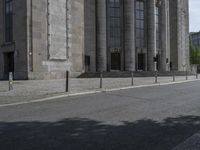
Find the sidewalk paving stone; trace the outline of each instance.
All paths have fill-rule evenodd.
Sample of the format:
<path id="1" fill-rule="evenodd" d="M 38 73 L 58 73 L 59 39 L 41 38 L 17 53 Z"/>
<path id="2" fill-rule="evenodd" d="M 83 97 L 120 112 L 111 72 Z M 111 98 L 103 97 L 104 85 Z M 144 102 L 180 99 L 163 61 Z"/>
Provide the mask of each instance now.
<path id="1" fill-rule="evenodd" d="M 14 89 L 13 91 L 8 91 L 8 81 L 0 81 L 0 105 L 3 104 L 7 104 L 15 102 L 27 101 L 44 98 L 62 94 L 66 94 L 65 91 L 66 84 L 65 79 L 61 79 L 59 80 L 36 80 L 18 81 L 14 81 L 13 85 Z M 69 93 L 73 94 L 74 93 L 87 92 L 100 90 L 100 79 L 96 78 L 83 78 L 85 79 L 77 78 L 70 78 L 69 83 Z M 132 82 L 132 78 L 104 78 L 103 81 L 103 89 L 111 89 L 116 88 L 127 87 L 131 86 Z M 155 77 L 136 77 L 138 78 L 134 78 L 134 86 L 145 85 L 150 85 L 155 83 Z M 172 82 L 173 78 L 171 77 L 158 77 L 158 83 L 165 83 Z M 180 77 L 176 77 L 176 81 L 185 81 L 187 77 L 183 76 L 178 76 Z M 197 78 L 194 76 L 190 76 L 189 75 L 188 80 L 193 80 Z"/>

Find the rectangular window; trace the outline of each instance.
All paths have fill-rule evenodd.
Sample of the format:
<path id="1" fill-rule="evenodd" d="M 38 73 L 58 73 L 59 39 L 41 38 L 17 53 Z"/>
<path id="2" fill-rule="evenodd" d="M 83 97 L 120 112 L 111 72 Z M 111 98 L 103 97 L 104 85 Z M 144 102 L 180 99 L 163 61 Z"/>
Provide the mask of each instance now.
<path id="1" fill-rule="evenodd" d="M 158 50 L 160 47 L 160 21 L 159 20 L 160 16 L 159 9 L 160 8 L 156 7 L 156 15 L 155 13 L 156 17 L 156 44 Z"/>
<path id="2" fill-rule="evenodd" d="M 145 45 L 143 44 L 145 43 L 144 40 L 144 36 L 145 38 L 144 33 L 145 35 L 144 29 L 145 31 L 144 24 L 144 2 L 140 0 L 137 0 L 136 3 L 136 10 L 135 8 L 136 12 L 136 47 L 139 48 L 144 48 Z"/>
<path id="3" fill-rule="evenodd" d="M 109 0 L 109 13 L 110 27 L 109 25 L 110 31 L 110 35 L 109 33 L 110 39 L 110 47 L 113 48 L 119 48 L 121 44 L 120 45 L 121 33 L 121 15 L 120 10 L 121 12 L 120 0 Z"/>
<path id="4" fill-rule="evenodd" d="M 12 42 L 13 40 L 13 1 L 11 0 L 5 0 L 5 42 Z"/>

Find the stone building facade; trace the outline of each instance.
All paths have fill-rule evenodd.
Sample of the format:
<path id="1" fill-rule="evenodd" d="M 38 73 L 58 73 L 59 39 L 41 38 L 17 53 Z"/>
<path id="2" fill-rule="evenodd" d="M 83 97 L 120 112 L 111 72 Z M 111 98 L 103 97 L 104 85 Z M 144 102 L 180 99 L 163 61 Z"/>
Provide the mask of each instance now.
<path id="1" fill-rule="evenodd" d="M 8 77 L 8 72 L 10 71 L 14 72 L 14 77 L 17 79 L 40 79 L 63 78 L 65 75 L 66 70 L 71 70 L 74 76 L 84 71 L 84 1 L 82 0 L 23 0 L 19 1 L 15 0 L 0 0 L 0 5 L 0 15 L 0 78 L 3 79 Z M 5 40 L 6 29 L 10 23 L 12 27 L 12 35 L 11 39 Z M 6 16 L 8 19 L 11 15 L 10 21 L 8 25 L 6 23 Z M 6 10 L 6 4 L 10 10 Z M 5 12 L 10 11 L 8 15 Z"/>
<path id="2" fill-rule="evenodd" d="M 85 18 L 87 18 L 85 24 L 85 32 L 86 36 L 85 47 L 85 54 L 90 65 L 87 67 L 89 71 L 112 71 L 116 70 L 127 71 L 155 71 L 155 66 L 154 59 L 157 58 L 157 69 L 161 71 L 170 71 L 170 61 L 173 69 L 181 71 L 189 67 L 189 21 L 188 0 L 160 0 L 162 1 L 155 0 L 86 0 Z"/>
<path id="3" fill-rule="evenodd" d="M 188 0 L 161 0 L 161 4 L 155 0 L 21 0 L 20 2 L 16 0 L 0 0 L 0 79 L 4 79 L 8 77 L 8 72 L 14 72 L 15 79 L 45 79 L 64 78 L 66 70 L 70 71 L 71 76 L 77 76 L 85 72 L 108 71 L 155 71 L 155 65 L 154 61 L 157 60 L 156 69 L 163 71 L 169 71 L 169 65 L 171 61 L 174 70 L 183 70 L 189 66 L 189 30 L 188 7 Z"/>

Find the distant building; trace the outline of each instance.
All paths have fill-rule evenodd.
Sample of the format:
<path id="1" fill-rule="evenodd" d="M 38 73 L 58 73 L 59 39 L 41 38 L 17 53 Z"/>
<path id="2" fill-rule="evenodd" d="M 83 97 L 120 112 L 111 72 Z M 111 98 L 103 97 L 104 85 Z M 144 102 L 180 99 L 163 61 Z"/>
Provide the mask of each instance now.
<path id="1" fill-rule="evenodd" d="M 195 32 L 197 33 L 191 33 L 191 38 L 192 44 L 196 47 L 200 48 L 200 32 Z"/>
<path id="2" fill-rule="evenodd" d="M 77 76 L 85 72 L 108 71 L 155 71 L 155 66 L 154 61 L 157 60 L 157 68 L 162 71 L 168 71 L 170 62 L 173 64 L 173 69 L 183 71 L 189 64 L 189 21 L 188 0 L 162 0 L 158 5 L 157 0 L 21 0 L 20 2 L 15 0 L 0 0 L 0 79 L 8 78 L 8 72 L 14 72 L 15 79 L 41 79 L 60 78 L 65 77 L 66 70 L 69 70 L 72 76 Z"/>

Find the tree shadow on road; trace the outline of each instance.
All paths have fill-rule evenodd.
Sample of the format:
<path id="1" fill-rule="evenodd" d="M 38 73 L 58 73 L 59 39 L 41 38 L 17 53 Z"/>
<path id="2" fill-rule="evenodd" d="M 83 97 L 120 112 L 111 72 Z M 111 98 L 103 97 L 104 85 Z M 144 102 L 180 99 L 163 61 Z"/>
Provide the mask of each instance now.
<path id="1" fill-rule="evenodd" d="M 167 118 L 162 122 L 158 122 L 151 120 L 146 119 L 133 122 L 124 122 L 120 125 L 107 125 L 97 121 L 87 119 L 79 118 L 70 118 L 56 122 L 11 122 L 13 123 L 0 122 L 0 150 L 169 150 L 185 140 L 200 130 L 200 116 L 181 116 L 177 118 Z"/>

